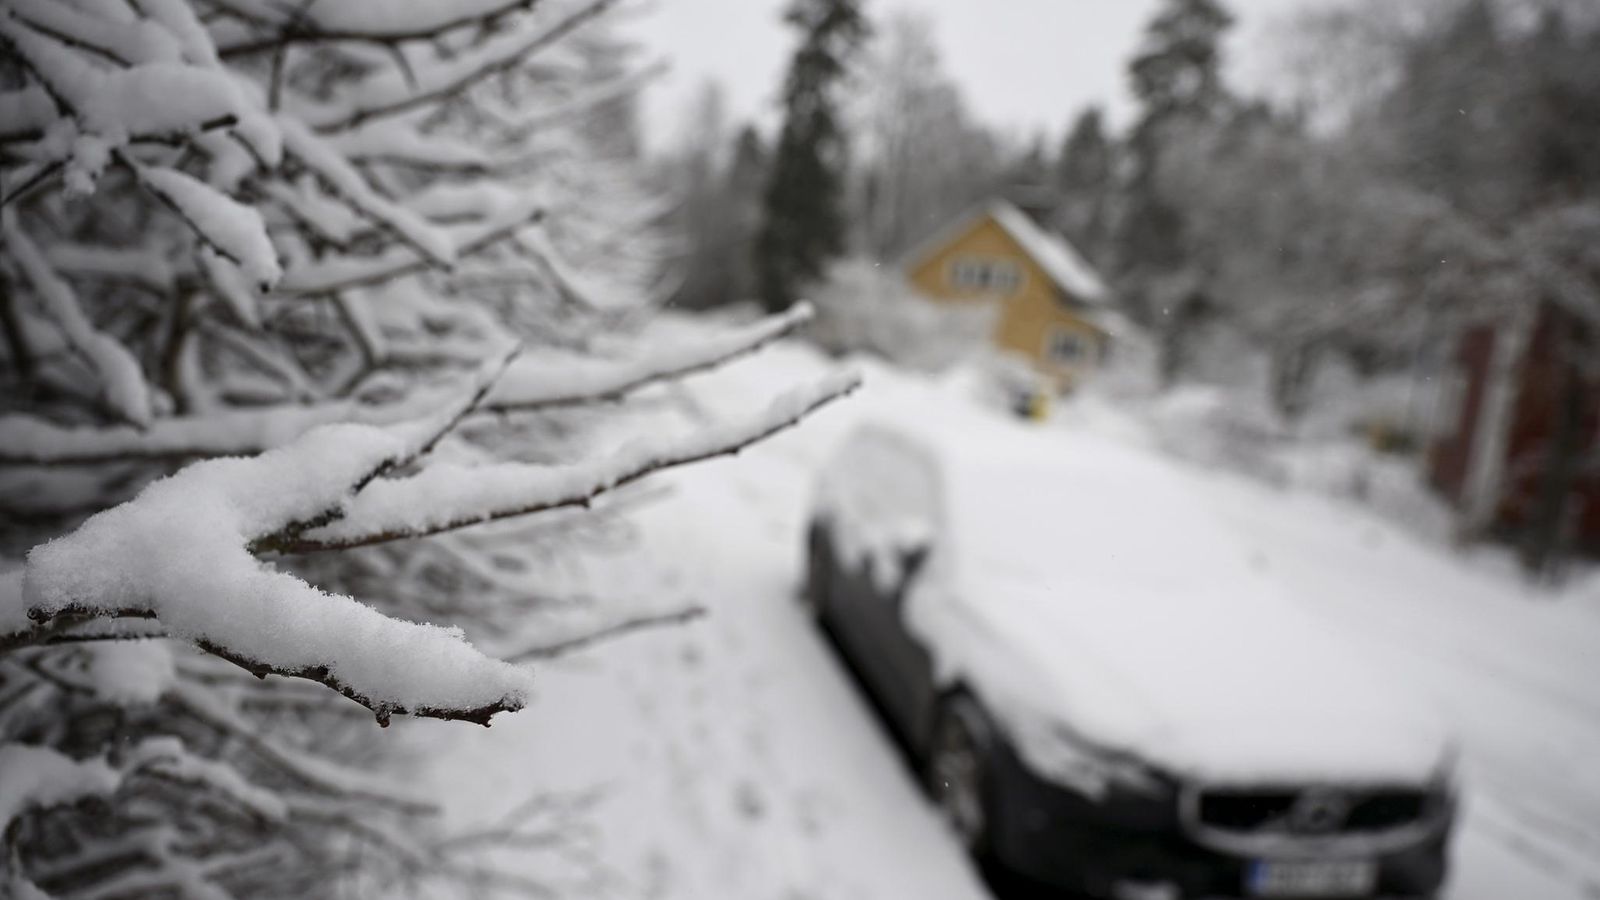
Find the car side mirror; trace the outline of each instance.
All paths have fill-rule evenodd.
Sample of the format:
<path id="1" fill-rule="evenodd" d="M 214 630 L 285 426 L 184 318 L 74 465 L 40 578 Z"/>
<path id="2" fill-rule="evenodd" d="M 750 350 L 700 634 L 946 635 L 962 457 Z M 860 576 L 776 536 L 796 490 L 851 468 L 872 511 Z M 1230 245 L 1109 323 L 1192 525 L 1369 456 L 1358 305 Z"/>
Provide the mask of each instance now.
<path id="1" fill-rule="evenodd" d="M 909 590 L 919 576 L 930 554 L 931 548 L 928 543 L 918 543 L 897 548 L 900 578 L 896 590 L 896 603 L 902 601 Z"/>

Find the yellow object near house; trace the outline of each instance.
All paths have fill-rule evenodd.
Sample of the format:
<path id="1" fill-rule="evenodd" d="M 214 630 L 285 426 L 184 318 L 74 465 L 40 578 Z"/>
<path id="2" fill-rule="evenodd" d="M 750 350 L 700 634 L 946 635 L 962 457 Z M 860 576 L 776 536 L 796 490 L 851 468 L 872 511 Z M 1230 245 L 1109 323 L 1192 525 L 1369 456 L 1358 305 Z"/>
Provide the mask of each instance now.
<path id="1" fill-rule="evenodd" d="M 1109 315 L 1109 295 L 1101 279 L 1064 238 L 1045 231 L 1015 205 L 997 200 L 971 212 L 906 256 L 905 276 L 917 292 L 936 301 L 952 303 L 997 303 L 999 307 L 993 339 L 998 348 L 1027 358 L 1039 372 L 1051 379 L 1059 390 L 1069 390 L 1095 371 L 1108 353 L 1110 333 L 1104 325 Z"/>

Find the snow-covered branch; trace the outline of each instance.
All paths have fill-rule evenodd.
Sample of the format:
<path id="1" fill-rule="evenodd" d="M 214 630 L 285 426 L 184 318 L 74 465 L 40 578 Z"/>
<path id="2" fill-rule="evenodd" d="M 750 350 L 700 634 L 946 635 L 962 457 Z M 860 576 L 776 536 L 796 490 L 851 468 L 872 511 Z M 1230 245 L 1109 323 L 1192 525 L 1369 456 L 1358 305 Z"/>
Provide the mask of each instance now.
<path id="1" fill-rule="evenodd" d="M 305 264 L 292 269 L 277 285 L 274 292 L 279 297 L 327 295 L 343 291 L 375 287 L 434 268 L 436 264 L 407 247 L 393 247 L 380 254 L 369 256 L 342 256 Z M 536 199 L 528 198 L 501 211 L 488 221 L 461 229 L 461 234 L 454 238 L 456 258 L 463 258 L 475 255 L 513 236 L 519 229 L 536 223 L 544 217 L 545 211 Z"/>
<path id="2" fill-rule="evenodd" d="M 384 10 L 384 16 L 372 16 L 370 7 L 348 2 L 322 2 L 292 6 L 248 0 L 213 0 L 213 4 L 233 15 L 269 29 L 268 35 L 223 43 L 218 52 L 225 58 L 272 51 L 291 44 L 343 41 L 384 44 L 435 39 L 454 29 L 469 27 L 488 28 L 509 15 L 534 8 L 541 0 L 467 0 L 448 4 L 420 3 Z"/>
<path id="3" fill-rule="evenodd" d="M 802 302 L 785 312 L 707 339 L 659 347 L 624 360 L 604 360 L 574 356 L 525 357 L 514 364 L 500 380 L 485 403 L 484 409 L 494 412 L 524 411 L 617 400 L 649 385 L 712 369 L 757 351 L 790 334 L 812 320 L 815 312 L 810 305 Z"/>
<path id="4" fill-rule="evenodd" d="M 96 374 L 107 403 L 121 418 L 139 428 L 149 426 L 152 417 L 150 396 L 138 363 L 124 346 L 93 326 L 86 317 L 72 288 L 55 270 L 29 237 L 17 226 L 14 214 L 0 211 L 0 231 L 7 251 L 43 301 L 45 308 L 72 348 Z"/>
<path id="5" fill-rule="evenodd" d="M 374 404 L 346 401 L 255 410 L 219 410 L 196 416 L 159 418 L 142 430 L 124 426 L 100 428 L 60 426 L 31 415 L 0 415 L 0 465 L 85 465 L 132 459 L 177 460 L 253 454 L 289 443 L 314 427 L 342 422 L 383 426 L 414 418 L 446 401 L 447 391 L 425 390 L 393 402 Z M 561 352 L 525 353 L 511 363 L 478 408 L 495 413 L 527 411 L 620 399 L 647 386 L 720 366 L 772 343 L 809 321 L 811 310 L 803 305 L 749 325 L 694 340 L 677 342 L 620 359 L 600 360 Z"/>
<path id="6" fill-rule="evenodd" d="M 810 413 L 856 390 L 860 377 L 848 372 L 790 392 L 774 401 L 766 411 L 746 419 L 660 442 L 638 441 L 606 458 L 561 466 L 541 466 L 513 463 L 474 467 L 440 463 L 408 478 L 376 481 L 354 497 L 340 520 L 293 536 L 269 536 L 257 544 L 258 550 L 303 553 L 345 549 L 429 536 L 494 521 L 558 509 L 586 506 L 602 495 L 657 472 L 735 453 L 794 425 Z"/>
<path id="7" fill-rule="evenodd" d="M 462 400 L 422 418 L 387 427 L 332 425 L 314 429 L 287 446 L 253 458 L 217 460 L 193 465 L 147 488 L 134 500 L 93 517 L 73 533 L 31 552 L 20 597 L 1 596 L 0 638 L 32 635 L 55 621 L 140 615 L 160 621 L 172 634 L 261 675 L 276 674 L 319 681 L 372 709 L 382 722 L 394 712 L 481 722 L 524 704 L 530 682 L 525 672 L 484 657 L 466 643 L 460 631 L 398 621 L 350 598 L 328 595 L 290 574 L 262 567 L 247 548 L 267 535 L 291 535 L 341 517 L 349 496 L 394 466 L 406 464 L 424 454 L 480 400 L 505 363 L 493 363 L 462 394 Z"/>
<path id="8" fill-rule="evenodd" d="M 530 56 L 555 44 L 585 24 L 606 12 L 620 0 L 588 0 L 584 4 L 552 24 L 533 18 L 526 20 L 530 25 L 485 42 L 471 53 L 448 59 L 437 59 L 425 67 L 415 67 L 409 79 L 398 73 L 386 73 L 384 78 L 362 86 L 360 99 L 350 104 L 348 109 L 307 115 L 318 131 L 329 133 L 345 130 L 372 120 L 401 114 L 448 99 L 495 75 L 521 64 Z"/>

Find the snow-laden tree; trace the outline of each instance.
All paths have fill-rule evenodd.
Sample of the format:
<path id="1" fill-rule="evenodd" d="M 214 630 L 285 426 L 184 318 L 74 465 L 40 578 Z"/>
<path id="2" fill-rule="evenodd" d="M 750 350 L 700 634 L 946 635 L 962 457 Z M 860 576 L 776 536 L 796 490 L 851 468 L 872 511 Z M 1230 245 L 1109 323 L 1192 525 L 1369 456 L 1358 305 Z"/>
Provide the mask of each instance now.
<path id="1" fill-rule="evenodd" d="M 309 896 L 357 874 L 377 884 L 465 875 L 477 844 L 560 827 L 558 805 L 537 805 L 491 834 L 436 838 L 418 824 L 429 805 L 353 765 L 350 711 L 483 722 L 527 704 L 532 680 L 525 666 L 481 653 L 451 621 L 500 623 L 491 601 L 528 588 L 505 577 L 504 546 L 462 528 L 541 513 L 585 509 L 651 473 L 731 452 L 784 428 L 854 386 L 846 375 L 799 388 L 745 418 L 667 434 L 654 427 L 613 451 L 596 452 L 571 432 L 595 421 L 627 422 L 625 399 L 655 384 L 726 362 L 777 338 L 807 318 L 803 309 L 686 343 L 631 339 L 655 298 L 659 208 L 631 176 L 616 121 L 650 66 L 598 21 L 617 0 L 496 0 L 278 3 L 271 0 L 0 0 L 0 379 L 0 497 L 6 553 L 26 557 L 0 572 L 0 818 L 8 892 L 24 896 Z M 587 637 L 567 631 L 512 656 L 539 659 Z M 472 871 L 486 889 L 540 888 Z"/>
<path id="2" fill-rule="evenodd" d="M 890 16 L 875 35 L 865 59 L 854 113 L 859 122 L 853 149 L 859 174 L 858 202 L 864 250 L 881 261 L 892 261 L 938 230 L 993 189 L 999 156 L 990 137 L 974 123 L 959 91 L 946 72 L 936 44 L 932 20 L 903 10 Z"/>

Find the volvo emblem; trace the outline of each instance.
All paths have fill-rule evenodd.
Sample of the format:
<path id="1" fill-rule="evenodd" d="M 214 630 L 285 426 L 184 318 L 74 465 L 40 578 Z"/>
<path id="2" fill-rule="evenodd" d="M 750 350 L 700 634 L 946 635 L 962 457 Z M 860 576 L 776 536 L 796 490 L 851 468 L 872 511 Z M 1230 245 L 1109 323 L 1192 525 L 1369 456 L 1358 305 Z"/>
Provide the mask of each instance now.
<path id="1" fill-rule="evenodd" d="M 1307 791 L 1298 798 L 1288 815 L 1287 823 L 1293 832 L 1306 835 L 1325 835 L 1335 832 L 1345 825 L 1352 808 L 1352 803 L 1349 797 L 1337 791 L 1315 789 Z"/>

